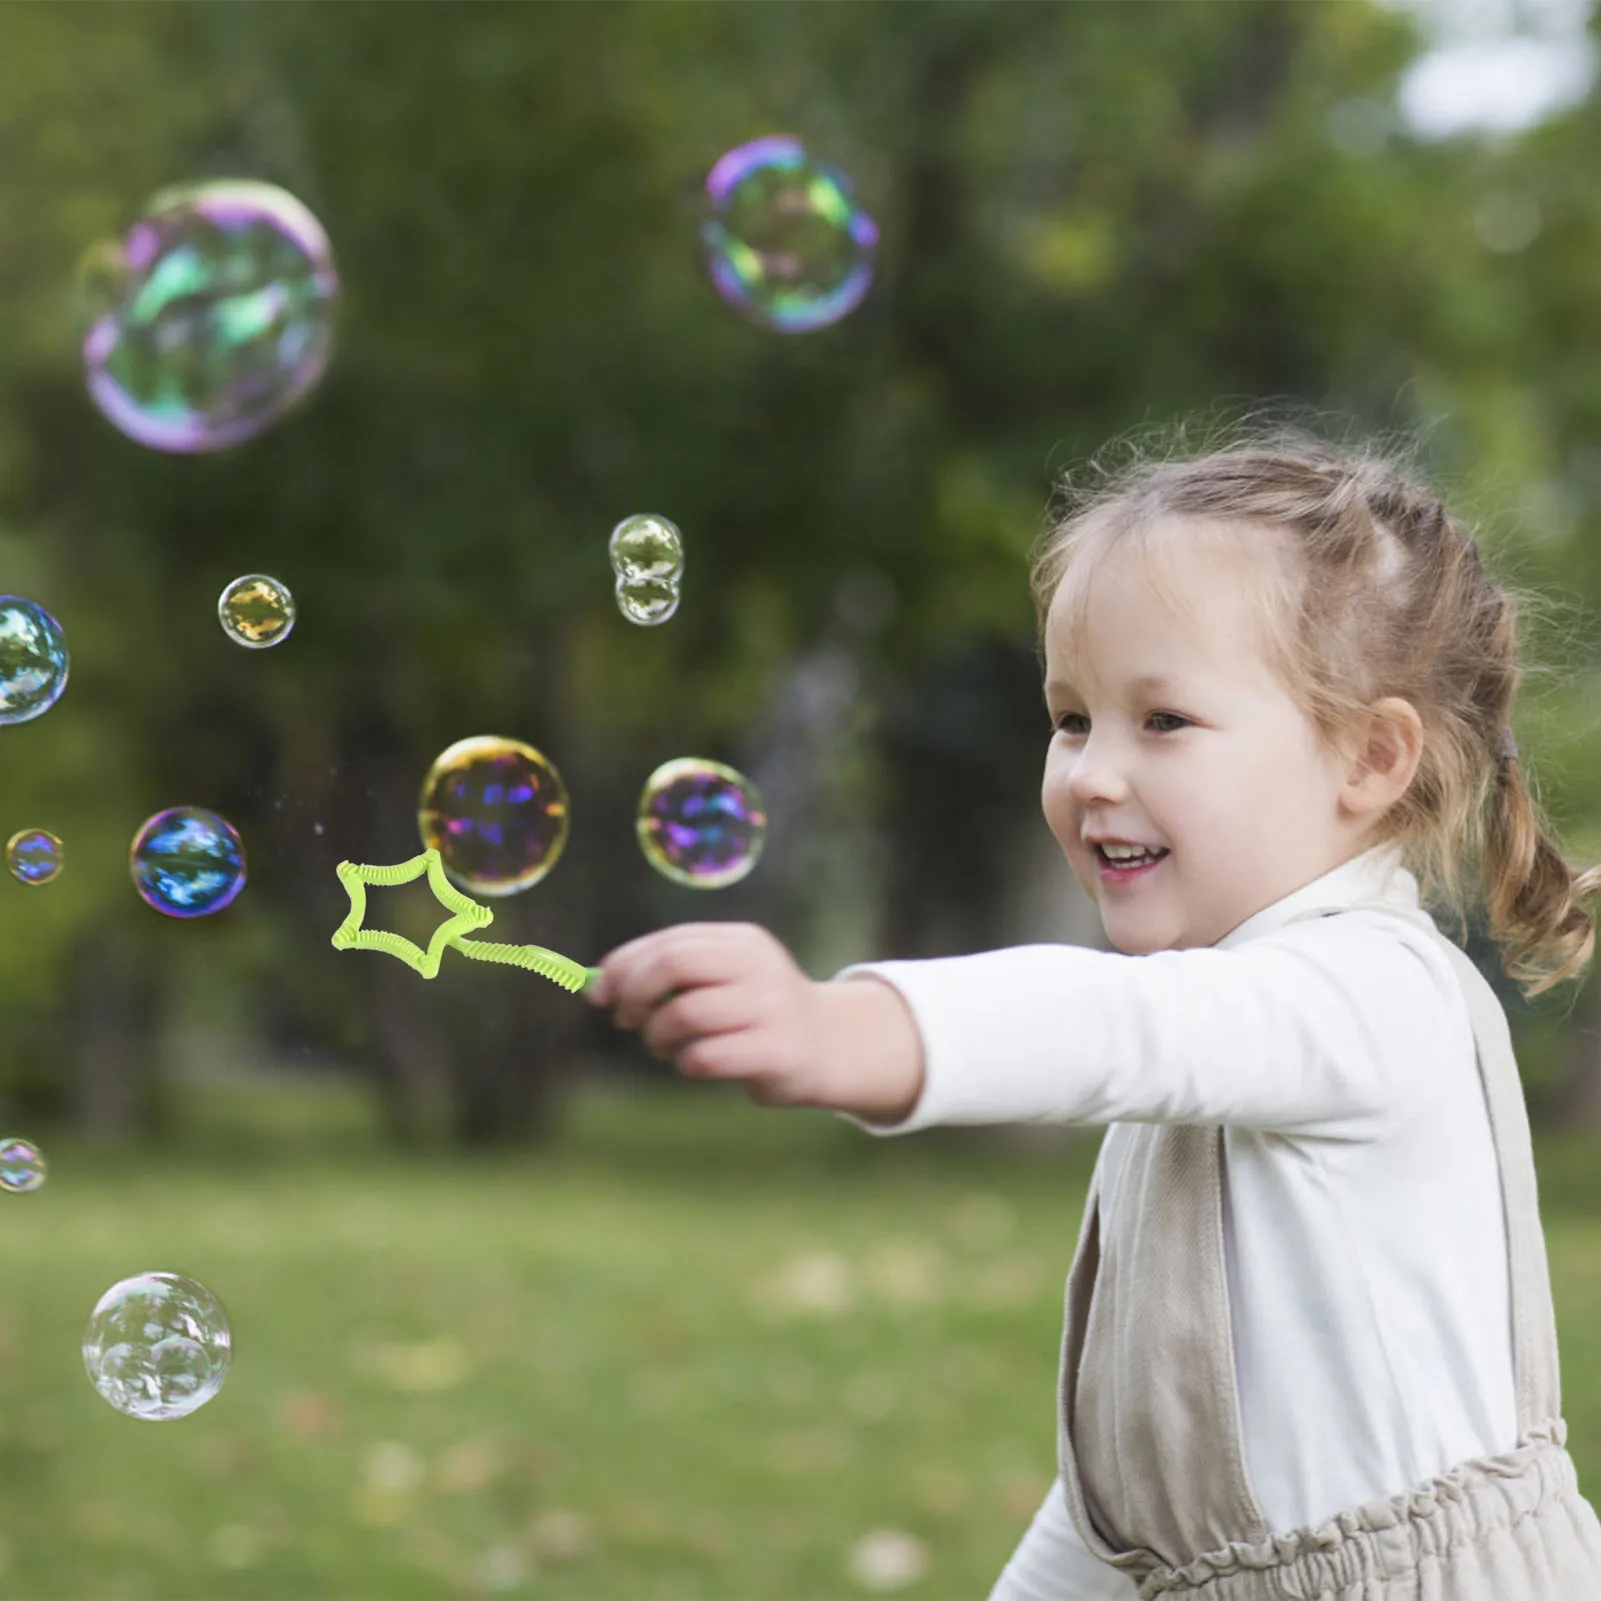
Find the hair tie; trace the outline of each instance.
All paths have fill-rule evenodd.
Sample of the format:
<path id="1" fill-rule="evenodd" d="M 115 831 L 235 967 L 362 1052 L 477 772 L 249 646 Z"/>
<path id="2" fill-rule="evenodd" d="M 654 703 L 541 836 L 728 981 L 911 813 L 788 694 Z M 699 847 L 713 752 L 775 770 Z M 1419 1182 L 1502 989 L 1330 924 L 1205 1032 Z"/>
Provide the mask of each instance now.
<path id="1" fill-rule="evenodd" d="M 1498 759 L 1503 762 L 1515 761 L 1518 757 L 1518 752 L 1512 729 L 1508 726 L 1503 729 L 1497 749 Z"/>

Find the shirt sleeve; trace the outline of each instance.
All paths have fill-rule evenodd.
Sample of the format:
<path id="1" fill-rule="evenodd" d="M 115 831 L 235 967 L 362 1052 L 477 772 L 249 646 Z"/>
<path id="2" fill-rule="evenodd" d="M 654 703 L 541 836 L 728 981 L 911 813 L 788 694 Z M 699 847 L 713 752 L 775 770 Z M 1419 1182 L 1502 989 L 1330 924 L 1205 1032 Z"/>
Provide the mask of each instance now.
<path id="1" fill-rule="evenodd" d="M 1099 1560 L 1083 1543 L 1067 1510 L 1061 1478 L 1056 1479 L 1031 1524 L 990 1593 L 989 1601 L 1138 1601 L 1139 1587 L 1130 1575 Z"/>
<path id="2" fill-rule="evenodd" d="M 1392 931 L 1352 917 L 1303 923 L 1230 949 L 1202 948 L 1131 956 L 1070 945 L 1030 945 L 960 957 L 848 965 L 833 981 L 883 980 L 903 995 L 921 1035 L 925 1072 L 919 1099 L 906 1119 L 890 1125 L 837 1113 L 876 1136 L 908 1133 L 936 1125 L 1035 1122 L 1096 1127 L 1114 1122 L 1232 1125 L 1351 1141 L 1374 1140 L 1424 1103 L 1442 1081 L 1455 979 L 1441 954 Z"/>

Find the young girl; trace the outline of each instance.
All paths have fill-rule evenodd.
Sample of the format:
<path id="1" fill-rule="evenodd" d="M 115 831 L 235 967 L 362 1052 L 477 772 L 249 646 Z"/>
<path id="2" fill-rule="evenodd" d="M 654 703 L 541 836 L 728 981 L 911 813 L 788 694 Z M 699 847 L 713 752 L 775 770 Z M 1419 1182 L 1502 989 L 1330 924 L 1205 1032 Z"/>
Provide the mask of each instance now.
<path id="1" fill-rule="evenodd" d="M 1032 1121 L 1106 1127 L 1067 1284 L 1058 1417 L 1060 1475 L 993 1592 L 992 1601 L 1594 1601 L 1601 1596 L 1601 1528 L 1565 1448 L 1555 1327 L 1526 1114 L 1505 1015 L 1492 987 L 1420 906 L 1440 886 L 1460 916 L 1459 856 L 1481 884 L 1492 930 L 1534 995 L 1582 972 L 1595 938 L 1581 900 L 1601 889 L 1601 870 L 1574 873 L 1550 839 L 1519 773 L 1509 722 L 1518 675 L 1515 596 L 1486 576 L 1475 543 L 1431 494 L 1378 457 L 1281 431 L 1191 459 L 1137 461 L 1045 535 L 1034 565 L 1051 727 L 1041 794 L 1046 821 L 1101 915 L 1113 951 L 1041 944 L 954 958 L 855 965 L 818 984 L 760 927 L 710 923 L 664 928 L 612 951 L 590 996 L 687 1076 L 741 1079 L 759 1104 L 829 1107 L 883 1136 L 949 1123 Z"/>

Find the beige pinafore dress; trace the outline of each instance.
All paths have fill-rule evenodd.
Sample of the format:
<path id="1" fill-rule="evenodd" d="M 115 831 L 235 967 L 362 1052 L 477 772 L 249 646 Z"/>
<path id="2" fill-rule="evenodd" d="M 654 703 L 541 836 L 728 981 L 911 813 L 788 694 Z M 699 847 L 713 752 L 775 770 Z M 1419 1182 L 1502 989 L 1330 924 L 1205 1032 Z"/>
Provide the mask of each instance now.
<path id="1" fill-rule="evenodd" d="M 1462 950 L 1434 930 L 1458 973 L 1467 999 L 1500 1171 L 1508 1230 L 1518 1438 L 1511 1450 L 1464 1461 L 1437 1477 L 1287 1534 L 1270 1532 L 1251 1489 L 1242 1444 L 1222 1230 L 1222 1128 L 1163 1124 L 1133 1127 L 1117 1217 L 1105 1231 L 1093 1183 L 1067 1288 L 1059 1409 L 1061 1476 L 1072 1520 L 1092 1554 L 1133 1578 L 1141 1601 L 1167 1596 L 1192 1601 L 1601 1601 L 1601 1521 L 1579 1490 L 1560 1407 L 1558 1347 L 1528 1122 L 1506 1019 L 1494 991 Z"/>

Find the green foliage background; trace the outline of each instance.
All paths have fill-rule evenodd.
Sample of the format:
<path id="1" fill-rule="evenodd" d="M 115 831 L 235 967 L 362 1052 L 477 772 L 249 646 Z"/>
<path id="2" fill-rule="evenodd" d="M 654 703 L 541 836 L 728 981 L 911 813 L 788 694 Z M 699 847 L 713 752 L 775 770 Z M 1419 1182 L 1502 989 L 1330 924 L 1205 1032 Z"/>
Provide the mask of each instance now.
<path id="1" fill-rule="evenodd" d="M 998 852 L 1036 818 L 1042 723 L 1024 567 L 1057 474 L 1131 427 L 1268 403 L 1328 412 L 1334 429 L 1423 431 L 1427 465 L 1500 567 L 1557 601 L 1561 638 L 1531 618 L 1526 647 L 1555 676 L 1521 716 L 1526 760 L 1579 855 L 1601 842 L 1591 811 L 1595 454 L 1596 201 L 1584 178 L 1596 114 L 1587 104 L 1517 139 L 1418 142 L 1398 124 L 1393 89 L 1417 47 L 1405 18 L 1371 6 L 955 4 L 13 6 L 1 13 L 0 574 L 63 618 L 74 655 L 70 691 L 53 715 L 4 732 L 0 827 L 49 826 L 69 841 L 72 868 L 48 894 L 0 894 L 0 1002 L 15 1016 L 0 1067 L 15 1113 L 119 1130 L 164 1126 L 165 1038 L 184 1018 L 368 1071 L 397 1135 L 521 1139 L 550 1129 L 565 1060 L 608 1049 L 588 1020 L 526 986 L 408 987 L 325 948 L 340 913 L 337 860 L 399 860 L 415 850 L 415 793 L 432 757 L 467 732 L 509 732 L 544 749 L 567 778 L 576 820 L 566 860 L 496 928 L 589 959 L 649 924 L 708 916 L 759 916 L 819 967 L 870 953 L 924 955 L 934 925 L 1004 941 Z M 345 287 L 335 363 L 317 395 L 261 440 L 207 457 L 168 457 L 123 440 L 87 403 L 75 346 L 73 275 L 81 255 L 165 183 L 210 175 L 263 177 L 303 197 L 330 230 Z M 807 337 L 752 329 L 716 300 L 696 252 L 699 184 L 724 148 L 787 127 L 852 174 L 884 237 L 874 290 L 854 316 Z M 648 771 L 688 751 L 776 772 L 796 730 L 779 715 L 800 665 L 831 653 L 849 666 L 849 708 L 828 714 L 831 753 L 774 795 L 771 860 L 717 902 L 656 880 L 632 846 L 630 808 Z M 164 927 L 127 892 L 125 847 L 144 816 L 174 803 L 212 806 L 242 829 L 251 891 L 212 926 Z M 619 516 L 646 508 L 672 515 L 689 539 L 686 604 L 667 628 L 630 627 L 612 601 L 604 538 Z M 290 646 L 259 655 L 230 648 L 212 618 L 222 584 L 255 569 L 289 582 L 302 612 Z M 1524 249 L 1487 248 L 1483 213 L 1512 199 L 1542 220 Z M 410 1068 L 374 1019 L 394 1014 L 423 1046 Z"/>

